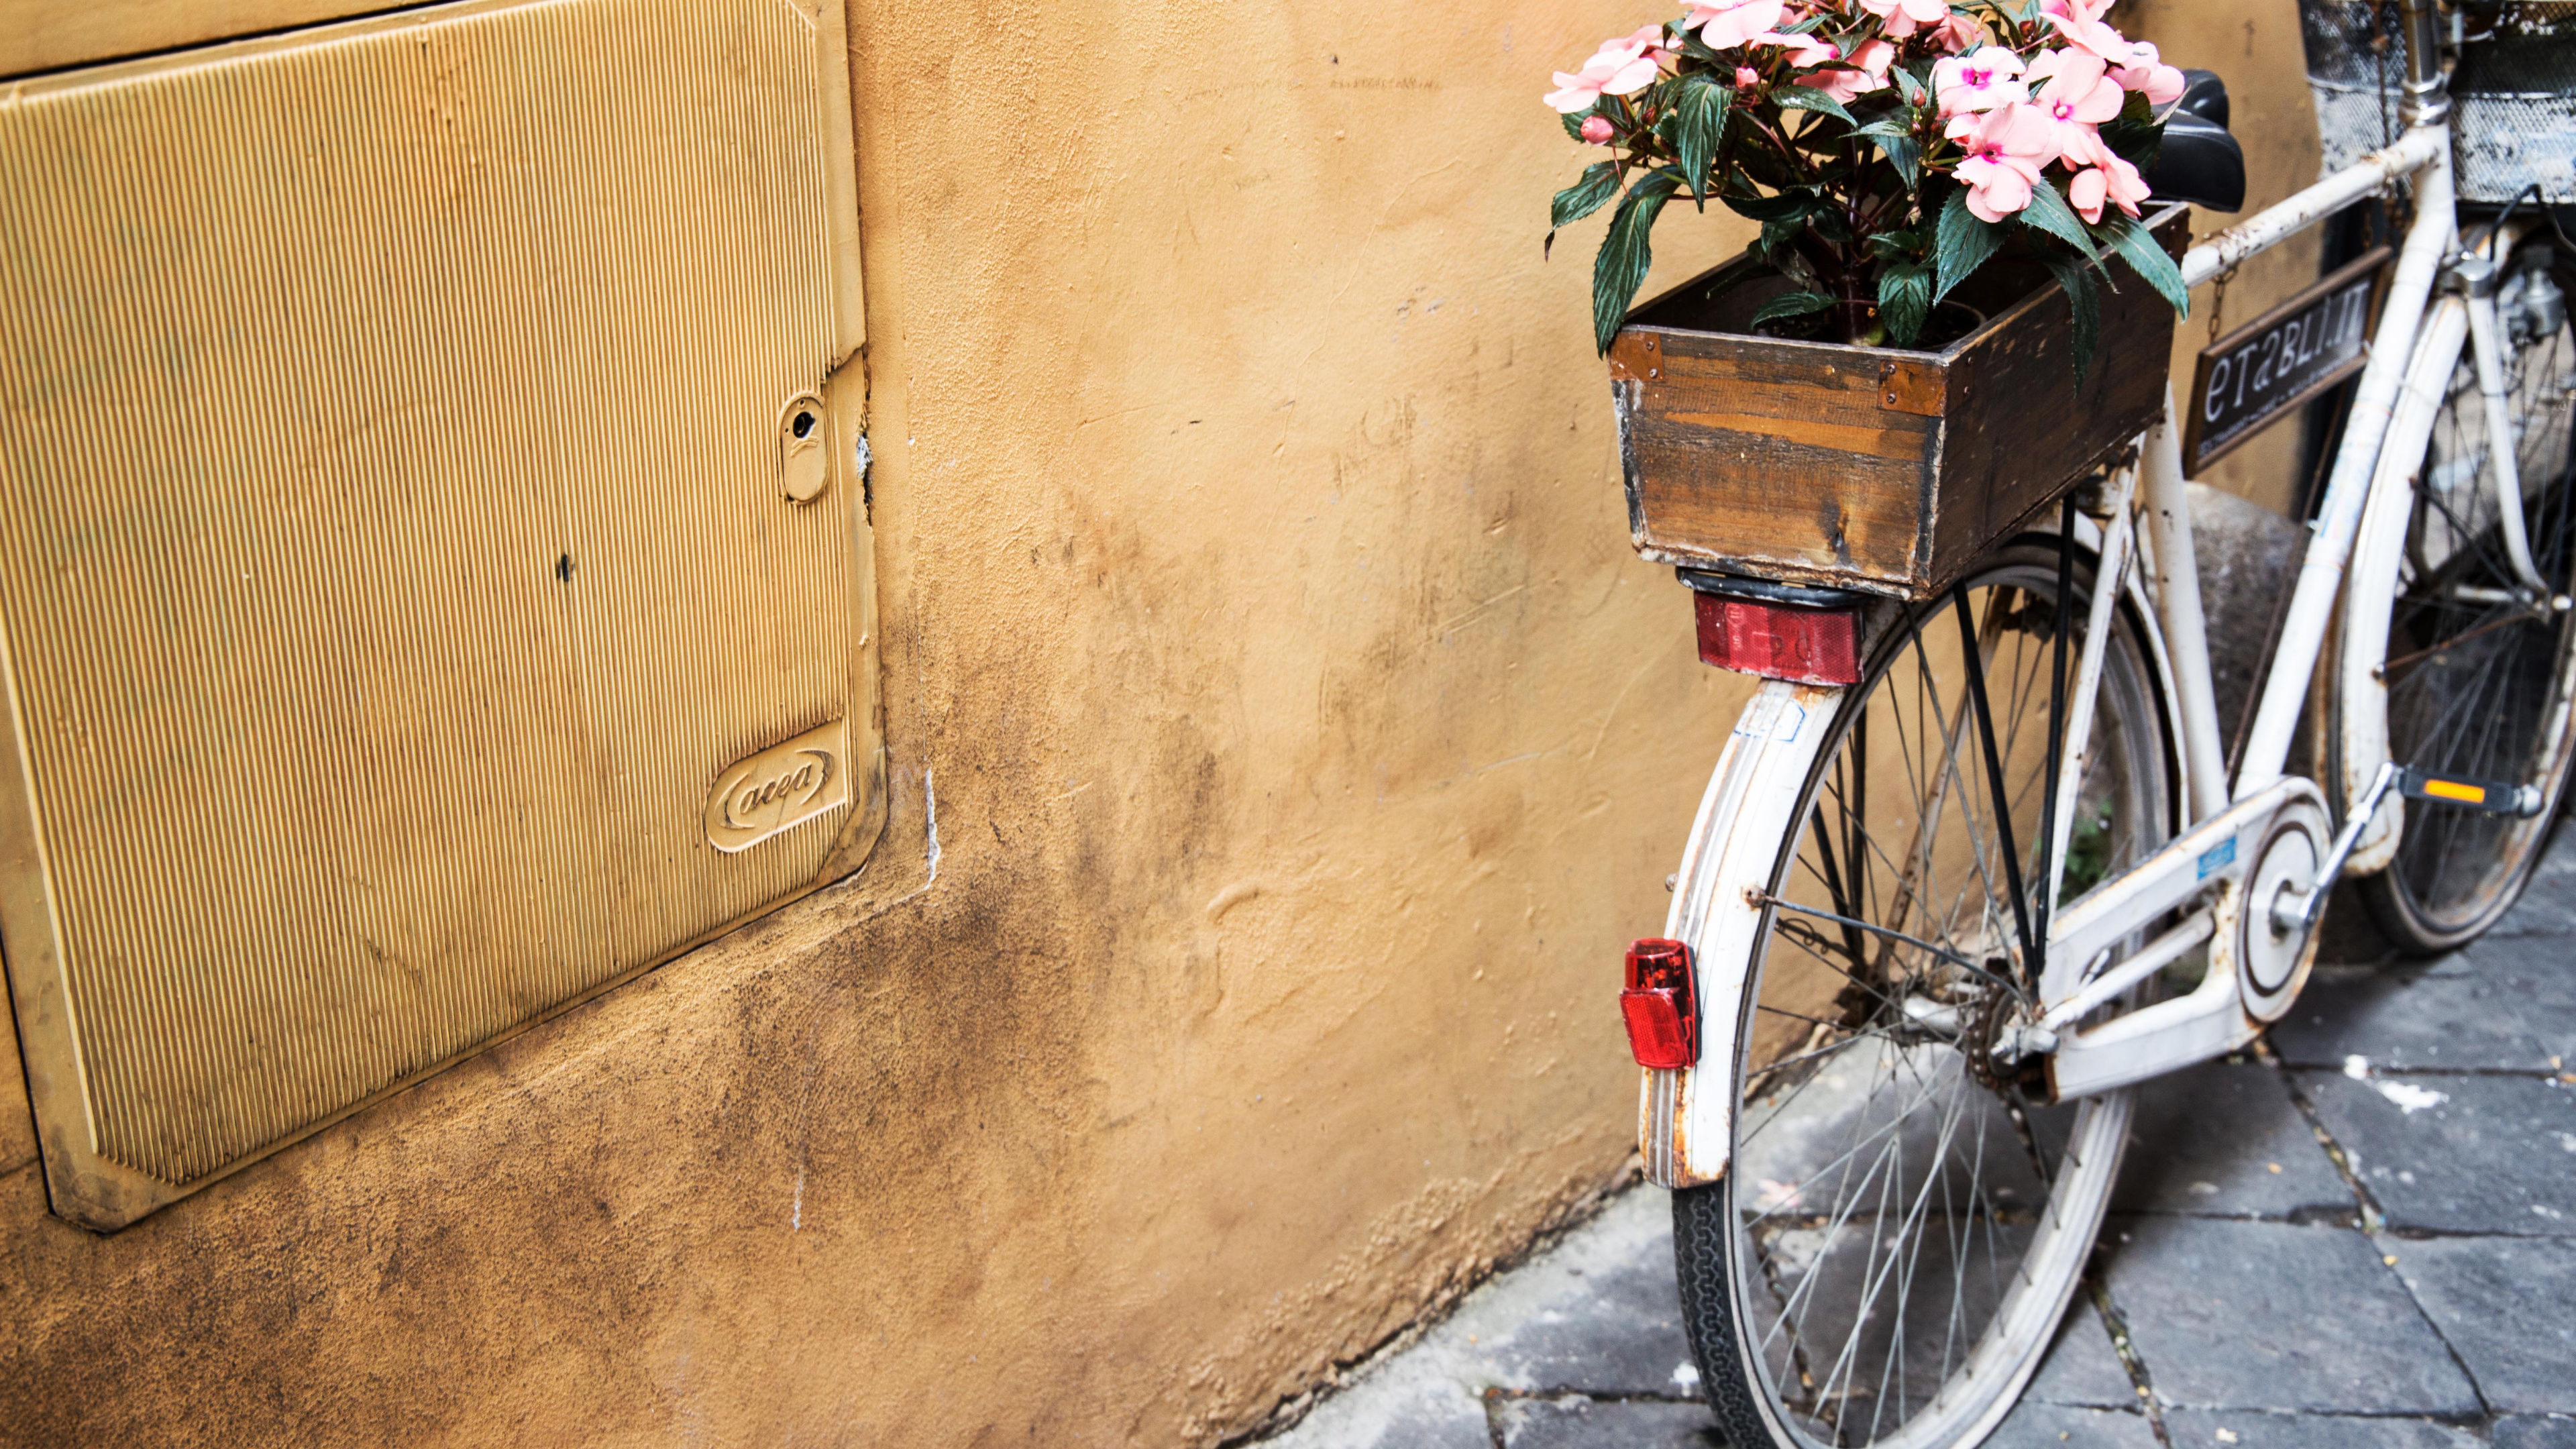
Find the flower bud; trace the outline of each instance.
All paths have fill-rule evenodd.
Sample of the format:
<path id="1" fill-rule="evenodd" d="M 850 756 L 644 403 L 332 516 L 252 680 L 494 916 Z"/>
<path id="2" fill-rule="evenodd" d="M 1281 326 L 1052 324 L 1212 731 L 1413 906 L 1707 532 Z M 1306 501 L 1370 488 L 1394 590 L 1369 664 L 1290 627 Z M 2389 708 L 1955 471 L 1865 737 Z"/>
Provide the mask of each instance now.
<path id="1" fill-rule="evenodd" d="M 1614 133 L 1613 125 L 1607 118 L 1596 115 L 1584 120 L 1580 128 L 1582 139 L 1589 144 L 1604 145 L 1610 141 Z"/>
<path id="2" fill-rule="evenodd" d="M 1757 85 L 1760 80 L 1760 74 L 1751 67 L 1739 66 L 1735 73 L 1735 84 L 1740 89 Z"/>

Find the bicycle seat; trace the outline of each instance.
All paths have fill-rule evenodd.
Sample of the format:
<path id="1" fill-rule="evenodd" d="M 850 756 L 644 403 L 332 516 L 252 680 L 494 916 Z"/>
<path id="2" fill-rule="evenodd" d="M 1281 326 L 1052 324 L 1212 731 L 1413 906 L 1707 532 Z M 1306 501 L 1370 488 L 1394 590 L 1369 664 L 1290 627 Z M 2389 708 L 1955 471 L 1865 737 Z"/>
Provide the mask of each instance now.
<path id="1" fill-rule="evenodd" d="M 2242 148 L 2228 130 L 2229 102 L 2224 81 L 2212 71 L 2186 69 L 2186 90 L 2168 114 L 2158 157 L 2143 175 L 2156 198 L 2189 202 L 2220 212 L 2235 212 L 2243 206 L 2246 186 Z"/>

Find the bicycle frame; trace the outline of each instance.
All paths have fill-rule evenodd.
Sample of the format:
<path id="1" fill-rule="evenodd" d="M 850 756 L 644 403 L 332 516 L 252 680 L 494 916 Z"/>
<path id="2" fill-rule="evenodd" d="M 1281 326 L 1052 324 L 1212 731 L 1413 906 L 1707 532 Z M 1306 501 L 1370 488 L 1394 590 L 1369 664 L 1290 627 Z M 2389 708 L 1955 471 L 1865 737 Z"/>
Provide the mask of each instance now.
<path id="1" fill-rule="evenodd" d="M 2150 646 L 2171 705 L 2184 815 L 2176 840 L 2048 917 L 2037 1018 L 2020 1029 L 2022 1050 L 2045 1061 L 2055 1096 L 2071 1099 L 2133 1084 L 2245 1046 L 2294 1002 L 2313 964 L 2316 931 L 2277 928 L 2278 903 L 2324 889 L 2327 862 L 2341 855 L 2357 873 L 2385 866 L 2401 829 L 2400 801 L 2374 787 L 2387 760 L 2386 690 L 2370 669 L 2383 651 L 2417 463 L 2462 348 L 2473 343 L 2483 392 L 2497 393 L 2494 306 L 2434 293 L 2458 246 L 2449 131 L 2438 79 L 2415 85 L 2408 132 L 2389 147 L 2190 249 L 2181 263 L 2186 284 L 2198 285 L 2406 177 L 2417 202 L 2241 754 L 2232 792 L 2218 715 L 2171 389 L 2164 418 L 2143 438 L 2137 464 L 2114 480 L 2107 522 L 2082 519 L 2084 542 L 2099 558 L 2084 647 L 2074 670 L 2048 860 L 2064 860 L 2114 603 L 2125 596 L 2155 620 Z M 1665 932 L 1698 950 L 1704 1040 L 1714 1056 L 1736 1040 L 1746 977 L 1770 912 L 1771 854 L 1820 749 L 1841 691 L 1770 682 L 1747 708 L 1707 793 Z M 1641 1098 L 1641 1138 L 1648 1178 L 1674 1187 L 1713 1181 L 1725 1171 L 1733 1105 L 1725 1088 L 1700 1092 L 1692 1068 L 1648 1072 Z M 2328 684 L 2346 691 L 2338 800 L 2347 816 L 2376 805 L 2338 841 L 2324 788 L 2283 771 L 2340 599 L 2346 599 L 2341 666 Z M 2206 945 L 2209 969 L 2193 992 L 2080 1029 L 2083 1017 L 2178 958 Z M 2518 495 L 2509 449 L 2489 449 L 2489 481 Z M 2088 975 L 2124 944 L 2127 956 Z"/>

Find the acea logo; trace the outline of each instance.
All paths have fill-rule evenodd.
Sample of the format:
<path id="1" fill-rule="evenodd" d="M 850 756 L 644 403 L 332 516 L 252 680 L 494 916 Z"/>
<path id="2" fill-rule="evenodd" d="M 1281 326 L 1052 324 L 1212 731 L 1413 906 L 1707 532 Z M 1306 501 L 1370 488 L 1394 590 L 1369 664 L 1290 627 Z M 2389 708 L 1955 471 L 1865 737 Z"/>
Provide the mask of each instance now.
<path id="1" fill-rule="evenodd" d="M 845 721 L 836 721 L 739 760 L 720 774 L 705 806 L 705 824 L 708 842 L 721 852 L 738 853 L 849 802 Z"/>

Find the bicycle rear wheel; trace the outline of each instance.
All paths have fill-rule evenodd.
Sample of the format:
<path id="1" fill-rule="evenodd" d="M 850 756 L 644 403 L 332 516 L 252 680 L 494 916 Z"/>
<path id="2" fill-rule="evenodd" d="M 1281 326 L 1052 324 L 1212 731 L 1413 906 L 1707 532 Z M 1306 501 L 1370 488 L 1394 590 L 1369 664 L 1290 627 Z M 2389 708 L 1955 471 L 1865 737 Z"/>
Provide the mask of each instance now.
<path id="1" fill-rule="evenodd" d="M 1992 761 L 1969 696 L 1961 631 L 1950 601 L 1919 607 L 1843 699 L 1775 863 L 1769 917 L 1751 963 L 1737 1041 L 1710 1043 L 1704 1070 L 1729 1070 L 1738 1103 L 1729 1169 L 1719 1182 L 1674 1193 L 1676 1253 L 1686 1325 L 1713 1411 L 1737 1446 L 1972 1446 L 2008 1412 L 2071 1297 L 2106 1204 L 2131 1113 L 2128 1094 L 2048 1106 L 1988 1050 L 2019 997 L 2022 927 L 2036 890 L 2015 911 L 2013 875 L 2034 868 L 2048 754 L 2049 668 L 2057 607 L 2057 546 L 2024 542 L 1984 561 L 1963 584 L 1990 703 Z M 2066 899 L 2150 853 L 2173 834 L 2175 805 L 2168 727 L 2140 620 L 2118 608 L 2076 799 L 2077 832 L 2060 871 Z M 2073 570 L 2069 654 L 2081 647 L 2091 570 Z"/>
<path id="2" fill-rule="evenodd" d="M 2362 892 L 2382 933 L 2410 955 L 2449 951 L 2485 932 L 2513 906 L 2538 859 L 2559 806 L 2573 744 L 2569 702 L 2576 687 L 2576 619 L 2531 596 L 2514 567 L 2501 529 L 2499 498 L 2485 471 L 2490 440 L 2472 359 L 2464 353 L 2454 369 L 2417 482 L 2393 607 L 2385 663 L 2390 759 L 2431 772 L 2539 785 L 2545 793 L 2543 811 L 2528 820 L 2407 802 L 2396 853 L 2386 869 L 2360 879 Z M 2497 301 L 2529 548 L 2536 570 L 2553 595 L 2567 593 L 2576 574 L 2576 473 L 2571 473 L 2569 406 L 2576 383 L 2576 341 L 2565 321 L 2564 294 L 2576 288 L 2576 262 L 2538 240 L 2510 256 Z"/>

